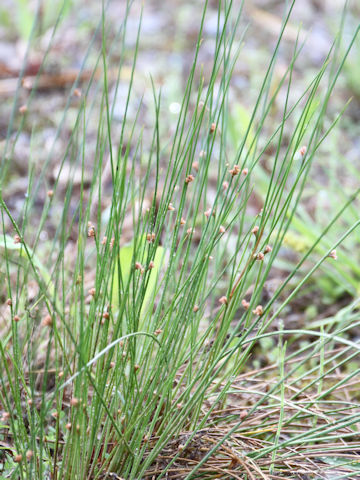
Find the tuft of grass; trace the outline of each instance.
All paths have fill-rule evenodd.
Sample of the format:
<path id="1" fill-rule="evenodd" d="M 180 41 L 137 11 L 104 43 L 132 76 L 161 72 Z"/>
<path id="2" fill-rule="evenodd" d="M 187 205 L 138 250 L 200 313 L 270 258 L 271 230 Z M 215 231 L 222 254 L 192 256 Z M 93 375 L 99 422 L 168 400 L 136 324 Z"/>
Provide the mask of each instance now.
<path id="1" fill-rule="evenodd" d="M 298 95 L 292 89 L 302 45 L 297 42 L 286 70 L 274 88 L 273 75 L 294 2 L 286 9 L 279 37 L 268 63 L 252 111 L 231 107 L 231 78 L 241 51 L 243 37 L 242 12 L 230 0 L 219 5 L 211 70 L 205 71 L 200 64 L 208 12 L 206 1 L 199 23 L 199 30 L 175 126 L 165 123 L 162 92 L 151 78 L 146 85 L 152 96 L 151 126 L 144 123 L 145 99 L 135 97 L 138 54 L 141 48 L 141 10 L 134 46 L 127 45 L 128 21 L 133 2 L 128 1 L 117 32 L 110 29 L 105 6 L 79 75 L 91 65 L 93 74 L 83 89 L 64 152 L 55 149 L 72 106 L 79 80 L 73 85 L 48 158 L 39 166 L 31 155 L 29 160 L 27 193 L 20 211 L 11 209 L 6 193 L 7 176 L 14 144 L 11 140 L 18 105 L 16 97 L 1 169 L 2 270 L 4 310 L 0 348 L 2 475 L 6 478 L 33 479 L 101 479 L 115 474 L 127 479 L 164 478 L 288 478 L 296 473 L 316 478 L 330 472 L 333 478 L 356 478 L 360 475 L 358 459 L 360 414 L 358 393 L 359 345 L 351 333 L 359 324 L 356 301 L 336 316 L 294 329 L 288 323 L 287 308 L 312 275 L 320 268 L 355 281 L 341 260 L 335 265 L 332 251 L 352 237 L 360 221 L 354 217 L 343 227 L 359 191 L 333 200 L 337 203 L 324 224 L 305 228 L 309 216 L 301 198 L 312 180 L 317 158 L 333 133 L 343 112 L 328 117 L 327 110 L 338 79 L 358 33 L 358 26 L 350 42 L 340 50 L 341 30 L 321 68 Z M 286 244 L 293 230 L 304 245 L 297 262 L 284 268 Z M 30 120 L 32 100 L 39 94 L 34 87 L 27 103 L 28 111 L 15 131 L 15 141 Z M 124 75 L 128 84 L 120 123 L 115 107 Z M 267 282 L 281 269 L 287 274 L 265 300 Z M 270 172 L 265 174 L 261 162 L 270 148 Z M 56 157 L 56 174 L 50 186 L 48 172 Z M 254 195 L 261 197 L 261 208 L 254 212 Z M 43 240 L 47 225 L 53 226 L 47 240 Z M 131 47 L 131 65 L 123 66 Z M 260 365 L 265 354 L 273 363 Z M 121 58 L 114 68 L 113 51 Z M 273 118 L 275 101 L 281 114 Z"/>

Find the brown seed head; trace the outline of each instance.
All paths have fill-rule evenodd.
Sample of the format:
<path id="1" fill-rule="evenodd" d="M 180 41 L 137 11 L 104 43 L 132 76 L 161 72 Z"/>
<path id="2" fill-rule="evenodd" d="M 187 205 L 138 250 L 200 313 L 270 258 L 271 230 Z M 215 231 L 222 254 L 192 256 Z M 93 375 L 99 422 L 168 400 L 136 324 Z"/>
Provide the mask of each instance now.
<path id="1" fill-rule="evenodd" d="M 106 245 L 107 241 L 107 236 L 104 236 L 101 242 L 102 245 Z"/>
<path id="2" fill-rule="evenodd" d="M 141 263 L 139 262 L 135 262 L 135 270 L 141 270 L 139 271 L 143 270 L 143 267 Z"/>
<path id="3" fill-rule="evenodd" d="M 96 289 L 94 288 L 90 288 L 92 289 L 89 289 L 88 293 L 93 297 L 96 295 Z"/>
<path id="4" fill-rule="evenodd" d="M 134 365 L 134 370 L 135 372 L 139 370 L 140 368 L 141 367 L 137 364 Z"/>
<path id="5" fill-rule="evenodd" d="M 14 460 L 16 463 L 20 463 L 21 462 L 23 457 L 22 456 L 21 454 L 17 454 L 14 456 Z"/>
<path id="6" fill-rule="evenodd" d="M 182 217 L 181 216 L 180 225 L 182 226 L 186 224 L 186 220 Z"/>
<path id="7" fill-rule="evenodd" d="M 229 186 L 229 183 L 226 181 L 224 181 L 222 185 L 223 190 L 227 190 Z"/>
<path id="8" fill-rule="evenodd" d="M 72 425 L 70 422 L 66 424 L 65 427 L 67 430 L 71 430 L 72 426 Z"/>
<path id="9" fill-rule="evenodd" d="M 156 237 L 155 233 L 148 233 L 146 237 L 148 242 L 151 243 L 153 243 L 154 242 Z"/>
<path id="10" fill-rule="evenodd" d="M 11 298 L 8 298 L 6 301 L 6 305 L 11 306 L 12 306 L 12 302 Z"/>
<path id="11" fill-rule="evenodd" d="M 240 167 L 238 165 L 234 165 L 232 169 L 228 172 L 233 176 L 235 176 L 239 174 L 240 172 Z"/>
<path id="12" fill-rule="evenodd" d="M 272 251 L 272 247 L 270 245 L 266 245 L 265 249 L 264 250 L 264 254 L 270 253 Z"/>
<path id="13" fill-rule="evenodd" d="M 79 399 L 75 397 L 72 397 L 71 401 L 70 399 L 70 405 L 74 407 L 77 407 L 79 404 Z"/>
<path id="14" fill-rule="evenodd" d="M 13 321 L 18 322 L 20 321 L 20 316 L 16 315 L 14 315 L 13 320 Z"/>
<path id="15" fill-rule="evenodd" d="M 244 168 L 242 171 L 242 173 L 245 177 L 248 173 L 248 168 Z"/>
<path id="16" fill-rule="evenodd" d="M 154 268 L 155 266 L 155 265 L 154 261 L 150 261 L 149 265 L 148 266 L 149 271 L 150 270 Z"/>
<path id="17" fill-rule="evenodd" d="M 198 161 L 194 161 L 192 164 L 192 167 L 197 173 L 199 169 L 199 163 Z"/>
<path id="18" fill-rule="evenodd" d="M 299 151 L 300 155 L 303 157 L 305 156 L 307 149 L 307 147 L 306 146 L 302 146 Z"/>
<path id="19" fill-rule="evenodd" d="M 42 321 L 42 325 L 46 327 L 51 327 L 53 323 L 52 318 L 49 314 L 47 315 L 46 315 L 44 319 Z"/>
<path id="20" fill-rule="evenodd" d="M 170 211 L 174 211 L 175 209 L 173 205 L 171 204 L 173 203 L 169 203 L 168 210 Z"/>
<path id="21" fill-rule="evenodd" d="M 199 306 L 198 305 L 194 305 L 193 309 L 193 313 L 194 311 L 195 313 L 199 310 Z"/>
<path id="22" fill-rule="evenodd" d="M 259 230 L 259 228 L 256 224 L 256 227 L 255 225 L 251 231 L 254 235 L 258 235 L 257 234 Z"/>
<path id="23" fill-rule="evenodd" d="M 156 331 L 155 329 L 154 335 L 156 336 L 160 335 L 163 331 L 164 330 L 158 329 Z"/>
<path id="24" fill-rule="evenodd" d="M 14 237 L 14 243 L 17 244 L 22 242 L 21 238 L 17 233 Z"/>
<path id="25" fill-rule="evenodd" d="M 89 238 L 91 237 L 95 237 L 95 227 L 92 225 L 91 224 L 88 228 L 87 234 Z"/>
<path id="26" fill-rule="evenodd" d="M 240 415 L 240 419 L 244 419 L 248 414 L 248 411 L 246 410 L 242 410 L 244 411 L 241 411 Z"/>
<path id="27" fill-rule="evenodd" d="M 28 111 L 28 109 L 26 105 L 23 105 L 19 107 L 19 113 L 23 115 L 24 114 Z"/>
<path id="28" fill-rule="evenodd" d="M 259 261 L 262 261 L 264 258 L 264 253 L 260 252 L 256 255 L 256 259 Z"/>
<path id="29" fill-rule="evenodd" d="M 254 314 L 258 316 L 261 316 L 263 313 L 263 309 L 262 305 L 258 305 L 253 311 Z"/>
<path id="30" fill-rule="evenodd" d="M 26 458 L 29 462 L 31 460 L 33 456 L 33 452 L 32 450 L 28 450 L 26 453 Z"/>
<path id="31" fill-rule="evenodd" d="M 216 123 L 212 123 L 210 127 L 210 134 L 213 134 L 215 132 L 216 128 Z"/>
<path id="32" fill-rule="evenodd" d="M 192 182 L 193 181 L 195 177 L 193 175 L 189 174 L 186 178 L 185 180 L 185 184 L 186 182 L 187 184 Z"/>
<path id="33" fill-rule="evenodd" d="M 228 302 L 228 300 L 226 296 L 222 296 L 219 300 L 219 303 L 222 304 L 227 304 Z"/>
<path id="34" fill-rule="evenodd" d="M 247 310 L 249 308 L 250 304 L 249 302 L 244 299 L 243 299 L 241 303 L 245 310 Z"/>
<path id="35" fill-rule="evenodd" d="M 219 231 L 220 235 L 221 234 L 225 233 L 226 230 L 224 226 L 220 226 Z"/>
<path id="36" fill-rule="evenodd" d="M 77 88 L 75 88 L 73 92 L 73 94 L 74 96 L 80 98 L 82 94 L 82 93 L 81 89 Z"/>
<path id="37" fill-rule="evenodd" d="M 337 260 L 337 257 L 336 250 L 332 250 L 328 256 L 333 259 L 336 260 Z"/>
<path id="38" fill-rule="evenodd" d="M 54 194 L 53 190 L 48 190 L 47 192 L 47 196 L 50 198 L 52 198 Z"/>

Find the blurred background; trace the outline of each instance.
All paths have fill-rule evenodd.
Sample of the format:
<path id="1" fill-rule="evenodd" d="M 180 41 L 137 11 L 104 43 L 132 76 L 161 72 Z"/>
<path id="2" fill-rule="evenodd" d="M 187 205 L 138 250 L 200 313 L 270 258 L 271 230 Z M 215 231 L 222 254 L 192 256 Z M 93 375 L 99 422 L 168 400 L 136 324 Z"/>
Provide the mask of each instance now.
<path id="1" fill-rule="evenodd" d="M 14 217 L 19 220 L 29 185 L 30 170 L 37 192 L 33 207 L 40 217 L 47 193 L 57 183 L 58 202 L 54 202 L 40 240 L 45 242 L 54 235 L 62 210 L 62 200 L 69 177 L 80 192 L 81 170 L 66 159 L 66 153 L 85 90 L 90 112 L 87 127 L 85 186 L 92 174 L 92 166 L 96 153 L 98 114 L 101 104 L 102 65 L 99 56 L 102 46 L 102 2 L 98 0 L 2 0 L 0 7 L 0 155 L 3 159 L 2 176 L 4 198 Z M 138 54 L 132 94 L 127 118 L 134 119 L 141 100 L 140 122 L 144 144 L 151 141 L 154 115 L 152 79 L 156 90 L 162 92 L 161 125 L 164 138 L 171 138 L 179 112 L 187 79 L 192 62 L 205 1 L 150 0 L 129 2 L 112 0 L 105 2 L 109 93 L 114 108 L 113 133 L 115 139 L 120 134 L 134 55 Z M 340 122 L 318 152 L 310 179 L 304 191 L 302 204 L 285 241 L 284 262 L 278 266 L 285 272 L 313 242 L 338 209 L 358 187 L 360 178 L 360 42 L 358 37 L 348 58 L 329 107 L 327 128 L 351 99 Z M 347 15 L 343 16 L 344 0 L 296 0 L 287 26 L 274 69 L 271 90 L 275 90 L 284 75 L 296 48 L 303 44 L 293 72 L 290 104 L 300 95 L 322 66 L 342 24 L 341 43 L 336 43 L 333 55 L 342 55 L 359 23 L 360 3 L 355 0 L 348 2 Z M 230 159 L 236 150 L 239 138 L 246 131 L 263 78 L 278 38 L 287 2 L 280 0 L 246 0 L 234 3 L 241 16 L 238 42 L 241 49 L 234 71 L 229 93 L 230 115 L 229 119 L 228 154 Z M 321 292 L 321 305 L 308 312 L 311 317 L 336 301 L 341 305 L 358 296 L 360 289 L 360 235 L 356 230 L 338 252 L 339 262 L 324 265 L 313 287 L 313 298 Z M 204 24 L 200 61 L 205 86 L 212 65 L 218 18 L 218 1 L 210 0 Z M 262 207 L 262 186 L 270 170 L 270 159 L 274 152 L 270 147 L 264 154 L 254 180 L 254 192 L 251 202 L 254 213 Z M 326 238 L 315 254 L 322 254 L 358 217 L 358 205 L 355 201 L 334 230 Z M 286 91 L 282 88 L 264 125 L 264 142 L 271 133 L 274 123 L 281 119 Z M 103 209 L 105 213 L 111 197 L 111 179 L 103 188 Z M 125 37 L 123 22 L 125 8 L 130 10 Z M 78 199 L 74 194 L 71 201 L 75 212 Z M 4 218 L 6 230 L 11 231 L 10 221 Z M 141 16 L 141 33 L 138 46 L 137 39 Z M 117 78 L 119 65 L 123 66 L 118 83 Z M 37 178 L 46 163 L 45 175 Z M 122 41 L 126 47 L 120 56 Z"/>

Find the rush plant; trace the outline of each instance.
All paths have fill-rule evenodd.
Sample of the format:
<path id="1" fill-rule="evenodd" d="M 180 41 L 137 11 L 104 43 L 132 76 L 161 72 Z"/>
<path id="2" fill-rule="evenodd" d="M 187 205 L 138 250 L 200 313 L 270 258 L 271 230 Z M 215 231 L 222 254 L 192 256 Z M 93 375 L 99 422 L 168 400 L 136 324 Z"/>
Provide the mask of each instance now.
<path id="1" fill-rule="evenodd" d="M 211 69 L 203 70 L 199 62 L 206 37 L 207 1 L 199 22 L 199 32 L 175 124 L 166 118 L 161 88 L 149 77 L 147 91 L 152 93 L 151 125 L 143 122 L 144 104 L 135 94 L 138 54 L 141 48 L 141 15 L 134 47 L 127 45 L 128 21 L 133 2 L 128 2 L 118 32 L 110 32 L 105 5 L 78 78 L 92 60 L 93 77 L 82 91 L 68 144 L 60 156 L 53 186 L 48 184 L 47 173 L 57 151 L 54 147 L 40 167 L 29 157 L 27 194 L 19 213 L 10 208 L 6 187 L 13 145 L 11 125 L 1 171 L 1 244 L 4 309 L 0 347 L 1 465 L 3 478 L 35 479 L 168 478 L 288 478 L 296 472 L 336 471 L 335 479 L 360 476 L 358 458 L 360 409 L 354 383 L 359 374 L 359 345 L 348 333 L 359 321 L 358 315 L 314 328 L 287 328 L 286 307 L 313 273 L 322 265 L 335 263 L 333 252 L 360 224 L 358 219 L 343 232 L 336 227 L 358 193 L 343 199 L 322 229 L 317 230 L 298 262 L 264 301 L 266 282 L 282 267 L 284 242 L 295 215 L 302 209 L 301 199 L 319 152 L 337 126 L 343 111 L 329 118 L 327 109 L 346 58 L 360 29 L 340 51 L 341 30 L 321 68 L 299 94 L 292 89 L 302 46 L 298 41 L 283 76 L 275 84 L 273 75 L 294 2 L 286 9 L 278 40 L 266 66 L 255 104 L 241 132 L 233 126 L 231 78 L 239 57 L 245 32 L 241 19 L 242 10 L 220 1 Z M 124 76 L 128 86 L 120 122 L 114 108 Z M 74 97 L 80 95 L 75 81 L 57 131 L 59 139 Z M 271 172 L 264 176 L 260 160 L 272 148 Z M 271 361 L 265 368 L 255 369 L 254 358 L 268 355 Z M 281 114 L 275 122 L 271 111 L 281 92 Z M 262 205 L 254 212 L 253 192 L 261 193 Z M 30 115 L 32 102 L 40 94 L 33 90 L 26 108 Z M 326 234 L 336 228 L 332 243 L 323 242 Z M 88 150 L 96 124 L 96 148 Z M 55 226 L 45 241 L 43 233 L 49 223 Z M 112 58 L 121 48 L 116 74 Z M 131 68 L 123 65 L 131 47 Z M 17 133 L 27 124 L 26 112 Z M 307 262 L 314 252 L 318 254 L 313 264 Z M 38 199 L 43 198 L 43 208 L 39 215 Z M 94 40 L 102 34 L 100 49 Z M 13 121 L 18 113 L 15 99 Z"/>

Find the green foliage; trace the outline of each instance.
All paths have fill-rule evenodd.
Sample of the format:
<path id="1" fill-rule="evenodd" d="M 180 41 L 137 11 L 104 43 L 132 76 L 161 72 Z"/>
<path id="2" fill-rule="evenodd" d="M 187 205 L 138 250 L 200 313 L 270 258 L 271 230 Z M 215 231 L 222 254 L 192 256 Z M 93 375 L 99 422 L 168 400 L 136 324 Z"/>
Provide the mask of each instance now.
<path id="1" fill-rule="evenodd" d="M 146 275 L 146 283 L 145 290 L 142 301 L 143 303 L 141 311 L 143 315 L 156 290 L 158 278 L 163 262 L 165 252 L 163 247 L 157 245 L 153 260 L 148 261 L 151 243 L 147 241 L 145 233 L 135 242 L 134 239 L 129 245 L 119 248 L 119 262 L 115 259 L 114 273 L 112 287 L 111 304 L 115 313 L 120 310 L 120 304 L 126 301 L 126 295 L 121 296 L 118 291 L 130 291 L 131 272 L 135 267 L 135 263 L 139 263 L 138 273 L 141 275 Z M 153 265 L 149 271 L 150 262 L 153 262 Z"/>
<path id="2" fill-rule="evenodd" d="M 251 147 L 254 146 L 255 134 L 254 127 L 251 123 L 251 116 L 247 109 L 242 105 L 240 103 L 236 103 L 233 108 L 229 123 L 229 130 L 233 144 L 237 145 L 240 139 L 246 138 L 245 145 L 251 154 Z M 247 134 L 248 128 L 249 132 Z"/>
<path id="3" fill-rule="evenodd" d="M 2 222 L 1 248 L 4 261 L 5 333 L 0 342 L 0 403 L 8 415 L 7 429 L 0 431 L 1 441 L 11 432 L 12 450 L 28 461 L 16 459 L 6 450 L 2 473 L 13 478 L 99 479 L 115 473 L 129 480 L 151 477 L 160 479 L 180 470 L 184 480 L 219 477 L 292 476 L 292 459 L 315 457 L 320 470 L 337 449 L 350 456 L 359 447 L 356 438 L 360 416 L 358 405 L 342 393 L 345 385 L 350 388 L 360 372 L 359 364 L 351 371 L 346 368 L 359 354 L 359 345 L 349 333 L 360 324 L 356 301 L 330 319 L 320 319 L 309 309 L 310 325 L 290 324 L 291 302 L 316 271 L 327 268 L 353 285 L 356 280 L 328 255 L 353 236 L 360 221 L 352 216 L 345 229 L 342 222 L 359 192 L 343 195 L 322 225 L 306 225 L 308 212 L 301 202 L 312 176 L 314 160 L 321 154 L 341 115 L 330 120 L 326 112 L 345 60 L 358 33 L 358 28 L 341 56 L 330 54 L 300 94 L 292 89 L 296 63 L 301 52 L 298 43 L 275 92 L 270 89 L 283 35 L 294 4 L 286 10 L 278 41 L 269 60 L 252 109 L 229 107 L 229 92 L 242 41 L 239 26 L 241 15 L 228 1 L 219 6 L 212 68 L 205 78 L 199 63 L 208 12 L 206 1 L 176 125 L 166 117 L 156 80 L 152 80 L 153 108 L 151 125 L 143 125 L 143 112 L 150 107 L 138 101 L 137 60 L 141 45 L 141 15 L 135 43 L 127 38 L 130 1 L 116 33 L 109 28 L 105 5 L 94 41 L 102 34 L 101 48 L 91 41 L 81 71 L 90 66 L 97 75 L 102 67 L 102 80 L 93 75 L 83 91 L 73 129 L 60 159 L 51 195 L 41 202 L 35 202 L 48 187 L 47 174 L 72 101 L 74 84 L 48 157 L 38 168 L 36 179 L 29 161 L 29 187 L 20 212 L 11 210 L 4 187 L 0 199 Z M 128 53 L 132 54 L 127 93 L 122 99 L 121 123 L 114 111 Z M 281 269 L 287 275 L 270 295 L 265 282 Z M 299 245 L 296 262 L 288 262 L 286 255 L 292 242 Z M 6 141 L 1 174 L 10 167 Z M 54 227 L 49 240 L 41 240 L 48 222 Z M 264 155 L 271 150 L 268 168 L 264 171 Z M 23 241 L 16 244 L 11 236 L 15 232 Z M 262 202 L 254 212 L 254 195 Z M 225 458 L 227 471 L 217 470 Z M 281 116 L 273 117 L 275 101 Z M 93 152 L 89 146 L 92 138 L 97 137 Z M 76 184 L 74 172 L 80 173 L 80 181 Z M 33 282 L 31 296 L 26 287 Z"/>
<path id="4" fill-rule="evenodd" d="M 31 35 L 34 28 L 39 28 L 42 30 L 50 29 L 58 21 L 59 15 L 63 17 L 69 14 L 73 4 L 73 0 L 44 0 L 40 2 L 41 6 L 40 11 L 36 6 L 36 2 L 30 2 L 27 0 L 14 0 L 15 4 L 11 16 L 8 11 L 0 7 L 0 22 L 5 25 L 15 27 L 18 34 L 24 41 L 29 41 Z"/>
<path id="5" fill-rule="evenodd" d="M 6 261 L 13 260 L 15 263 L 16 261 L 28 266 L 31 264 L 40 274 L 43 281 L 46 285 L 49 292 L 52 296 L 54 293 L 54 287 L 51 281 L 51 276 L 48 270 L 44 266 L 36 254 L 32 250 L 28 245 L 25 250 L 23 243 L 21 242 L 16 242 L 15 239 L 6 234 L 5 233 L 1 239 L 0 237 L 0 251 L 3 256 L 6 252 Z M 10 254 L 17 251 L 18 255 L 16 258 Z"/>

